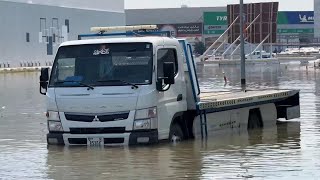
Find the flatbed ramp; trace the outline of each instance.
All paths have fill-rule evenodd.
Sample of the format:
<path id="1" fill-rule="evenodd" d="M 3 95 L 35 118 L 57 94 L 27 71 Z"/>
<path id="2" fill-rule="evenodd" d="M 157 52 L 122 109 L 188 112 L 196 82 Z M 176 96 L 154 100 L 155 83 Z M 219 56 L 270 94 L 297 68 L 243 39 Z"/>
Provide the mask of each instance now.
<path id="1" fill-rule="evenodd" d="M 199 110 L 207 110 L 215 108 L 219 108 L 228 107 L 236 105 L 241 105 L 255 103 L 263 103 L 267 101 L 276 101 L 291 97 L 300 92 L 297 90 L 249 90 L 245 92 L 244 91 L 234 92 L 215 92 L 201 93 L 200 96 L 200 102 L 198 102 Z"/>
<path id="2" fill-rule="evenodd" d="M 204 132 L 207 137 L 207 118 L 206 114 L 216 112 L 229 110 L 234 109 L 247 107 L 265 104 L 272 103 L 276 103 L 282 101 L 299 94 L 299 90 L 248 90 L 244 91 L 240 91 L 220 92 L 208 92 L 200 94 L 200 101 L 197 103 L 197 107 L 200 118 L 201 128 L 201 136 L 204 137 Z"/>

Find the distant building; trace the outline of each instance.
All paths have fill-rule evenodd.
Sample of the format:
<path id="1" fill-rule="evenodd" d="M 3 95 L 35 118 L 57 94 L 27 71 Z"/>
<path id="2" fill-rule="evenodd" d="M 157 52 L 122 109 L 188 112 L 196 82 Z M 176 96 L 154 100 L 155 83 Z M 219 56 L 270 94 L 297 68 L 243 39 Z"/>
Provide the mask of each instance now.
<path id="1" fill-rule="evenodd" d="M 284 11 L 278 13 L 278 21 L 277 38 L 277 42 L 279 45 L 292 44 L 296 44 L 294 45 L 301 44 L 301 45 L 306 44 L 312 42 L 314 38 L 314 12 L 312 11 Z M 277 46 L 278 50 L 283 50 L 289 46 Z M 296 46 L 294 47 L 298 47 L 300 46 Z M 290 46 L 293 47 L 295 46 Z"/>
<path id="2" fill-rule="evenodd" d="M 228 28 L 227 7 L 184 7 L 182 8 L 174 8 L 152 9 L 130 9 L 126 10 L 126 21 L 127 25 L 142 24 L 157 24 L 162 29 L 171 31 L 179 37 L 179 31 L 188 32 L 192 33 L 182 33 L 183 36 L 187 36 L 192 41 L 200 40 L 206 43 L 207 48 Z M 277 35 L 277 43 L 285 44 L 292 43 L 298 44 L 300 42 L 309 42 L 313 40 L 314 36 L 314 31 L 319 31 L 319 37 L 320 35 L 320 0 L 315 0 L 317 3 L 319 18 L 318 28 L 314 28 L 314 11 L 282 11 L 278 12 Z M 202 23 L 202 28 L 200 28 L 201 34 L 199 37 L 199 32 L 193 33 L 197 31 L 190 28 Z M 279 47 L 277 49 L 285 48 L 286 46 Z M 179 29 L 179 27 L 184 27 L 184 29 Z"/>
<path id="3" fill-rule="evenodd" d="M 225 12 L 227 11 L 226 7 L 184 7 L 180 8 L 175 8 L 153 9 L 126 9 L 126 21 L 127 25 L 144 24 L 156 24 L 160 30 L 171 31 L 172 35 L 178 37 L 182 37 L 187 38 L 190 43 L 193 44 L 199 41 L 203 41 L 207 36 L 203 32 L 203 16 L 204 12 Z"/>
<path id="4" fill-rule="evenodd" d="M 45 5 L 62 7 L 66 7 L 80 9 L 95 10 L 104 11 L 123 12 L 124 6 L 124 0 L 97 0 L 92 0 L 88 1 L 84 0 L 0 0 L 3 1 L 17 2 L 33 4 Z"/>
<path id="5" fill-rule="evenodd" d="M 314 0 L 314 5 L 315 19 L 314 17 L 315 23 L 315 36 L 316 38 L 320 38 L 320 0 Z"/>
<path id="6" fill-rule="evenodd" d="M 78 34 L 90 33 L 90 27 L 95 26 L 112 26 L 125 25 L 124 0 L 95 0 L 81 3 L 77 0 L 27 0 L 18 0 L 6 1 L 0 0 L 0 20 L 1 24 L 0 33 L 0 64 L 9 62 L 13 66 L 20 66 L 21 61 L 28 62 L 40 62 L 43 64 L 48 61 L 52 61 L 59 45 L 64 41 L 77 39 Z M 18 2 L 11 2 L 13 1 L 20 1 Z"/>

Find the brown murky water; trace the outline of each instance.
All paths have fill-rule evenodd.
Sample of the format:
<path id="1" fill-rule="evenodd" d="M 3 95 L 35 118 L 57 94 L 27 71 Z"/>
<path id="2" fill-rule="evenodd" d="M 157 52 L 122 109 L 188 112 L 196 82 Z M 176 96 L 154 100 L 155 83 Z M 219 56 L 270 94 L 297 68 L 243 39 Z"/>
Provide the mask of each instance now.
<path id="1" fill-rule="evenodd" d="M 162 144 L 150 147 L 135 147 L 131 148 L 123 147 L 106 148 L 102 149 L 82 147 L 47 147 L 46 140 L 45 98 L 38 93 L 38 73 L 0 74 L 0 179 L 131 179 L 259 179 L 320 179 L 320 70 L 308 69 L 297 64 L 289 64 L 287 68 L 283 65 L 279 66 L 259 65 L 247 67 L 248 79 L 248 87 L 253 88 L 296 88 L 301 89 L 301 100 L 302 118 L 297 120 L 275 126 L 249 132 L 242 130 L 217 134 L 204 141 L 198 140 L 188 141 L 174 145 Z M 214 66 L 199 67 L 199 77 L 204 90 L 228 90 L 239 87 L 239 67 L 233 66 L 218 67 Z M 226 86 L 223 81 L 222 72 L 225 72 L 229 81 Z"/>

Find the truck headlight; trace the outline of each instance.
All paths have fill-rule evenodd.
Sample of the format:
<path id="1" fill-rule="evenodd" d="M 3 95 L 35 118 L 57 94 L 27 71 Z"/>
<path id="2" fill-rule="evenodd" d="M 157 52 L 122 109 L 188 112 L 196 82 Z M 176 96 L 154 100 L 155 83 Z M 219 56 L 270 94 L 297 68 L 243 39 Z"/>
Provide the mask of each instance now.
<path id="1" fill-rule="evenodd" d="M 48 130 L 51 132 L 61 132 L 63 131 L 62 124 L 60 121 L 48 121 Z"/>
<path id="2" fill-rule="evenodd" d="M 157 117 L 157 108 L 155 107 L 150 108 L 137 110 L 136 109 L 135 118 L 136 119 L 140 119 L 155 118 Z"/>
<path id="3" fill-rule="evenodd" d="M 60 121 L 60 119 L 59 112 L 53 111 L 47 111 L 46 116 L 48 120 L 56 121 Z"/>
<path id="4" fill-rule="evenodd" d="M 53 111 L 47 111 L 46 116 L 47 116 L 48 124 L 48 128 L 49 132 L 62 132 L 63 130 L 62 124 L 60 119 L 59 112 Z"/>
<path id="5" fill-rule="evenodd" d="M 142 120 L 135 120 L 134 123 L 134 130 L 139 130 L 150 129 L 151 127 L 151 119 L 146 119 Z"/>
<path id="6" fill-rule="evenodd" d="M 136 110 L 134 123 L 133 124 L 133 130 L 142 130 L 153 129 L 157 129 L 158 125 L 157 118 L 157 109 L 156 107 L 153 107 L 144 109 Z"/>

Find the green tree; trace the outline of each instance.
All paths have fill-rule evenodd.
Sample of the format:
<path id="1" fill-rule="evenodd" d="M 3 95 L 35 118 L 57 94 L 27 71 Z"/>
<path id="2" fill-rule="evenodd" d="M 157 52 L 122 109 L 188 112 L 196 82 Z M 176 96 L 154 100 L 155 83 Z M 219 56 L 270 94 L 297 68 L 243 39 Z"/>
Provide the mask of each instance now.
<path id="1" fill-rule="evenodd" d="M 204 43 L 200 42 L 196 42 L 194 47 L 194 51 L 197 55 L 198 54 L 202 55 L 205 51 L 206 50 L 205 47 Z"/>

